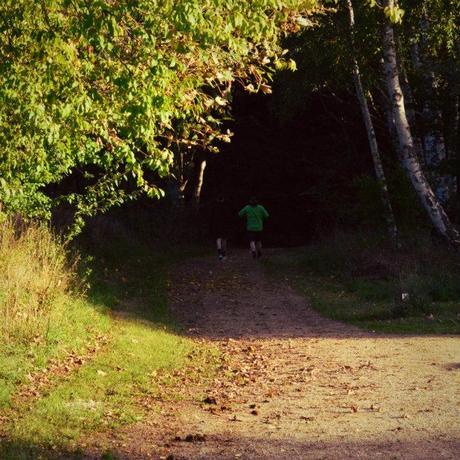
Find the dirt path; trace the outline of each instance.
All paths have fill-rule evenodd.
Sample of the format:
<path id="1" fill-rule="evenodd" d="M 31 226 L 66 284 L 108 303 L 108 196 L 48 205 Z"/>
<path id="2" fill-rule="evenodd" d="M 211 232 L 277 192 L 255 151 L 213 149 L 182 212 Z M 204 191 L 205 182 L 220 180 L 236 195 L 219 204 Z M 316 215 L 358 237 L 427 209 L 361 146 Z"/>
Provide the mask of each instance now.
<path id="1" fill-rule="evenodd" d="M 222 351 L 220 373 L 210 381 L 190 381 L 183 375 L 177 390 L 181 396 L 179 401 L 157 401 L 160 409 L 145 421 L 118 434 L 111 440 L 112 446 L 122 458 L 252 459 L 357 458 L 460 459 L 460 340 L 456 337 L 416 337 L 386 336 L 363 332 L 352 327 L 324 319 L 309 308 L 305 301 L 286 284 L 278 284 L 266 277 L 261 266 L 242 251 L 222 263 L 212 258 L 191 260 L 176 273 L 171 295 L 173 310 L 190 335 L 200 340 L 211 341 Z"/>

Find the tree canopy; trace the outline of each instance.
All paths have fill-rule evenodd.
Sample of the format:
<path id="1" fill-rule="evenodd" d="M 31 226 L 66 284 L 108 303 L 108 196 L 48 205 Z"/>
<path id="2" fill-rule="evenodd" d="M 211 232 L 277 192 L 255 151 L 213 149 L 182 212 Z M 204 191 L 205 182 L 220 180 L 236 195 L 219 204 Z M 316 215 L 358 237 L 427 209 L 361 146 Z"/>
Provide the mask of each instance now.
<path id="1" fill-rule="evenodd" d="M 48 216 L 53 206 L 63 201 L 73 204 L 76 210 L 75 219 L 77 226 L 82 224 L 83 217 L 143 193 L 154 197 L 162 194 L 156 179 L 169 173 L 175 146 L 186 148 L 215 148 L 217 141 L 228 140 L 228 133 L 221 131 L 221 121 L 230 100 L 232 83 L 239 82 L 252 92 L 266 84 L 271 70 L 290 64 L 284 59 L 279 36 L 294 27 L 299 14 L 306 15 L 315 8 L 315 0 L 256 0 L 249 2 L 237 0 L 132 0 L 128 1 L 98 0 L 89 2 L 85 0 L 5 0 L 0 7 L 0 200 L 5 212 L 19 212 L 27 216 Z M 46 192 L 46 186 L 59 183 L 76 171 L 84 177 L 85 189 L 53 196 Z"/>
<path id="2" fill-rule="evenodd" d="M 394 49 L 398 56 L 396 69 L 401 75 L 405 104 L 414 138 L 415 159 L 420 158 L 437 197 L 445 204 L 455 186 L 451 164 L 458 145 L 458 48 L 456 0 L 434 0 L 368 1 L 352 6 L 357 15 L 352 47 L 344 3 L 332 0 L 202 0 L 126 0 L 39 0 L 5 0 L 0 7 L 0 213 L 49 218 L 53 209 L 61 205 L 70 206 L 75 230 L 82 227 L 85 217 L 144 194 L 154 198 L 163 196 L 164 178 L 178 178 L 179 189 L 188 182 L 183 180 L 184 166 L 189 176 L 199 163 L 202 173 L 206 164 L 205 151 L 217 151 L 221 142 L 229 141 L 232 134 L 224 122 L 229 116 L 236 85 L 250 92 L 269 93 L 274 70 L 301 68 L 299 72 L 281 75 L 276 86 L 275 108 L 281 121 L 294 118 L 311 93 L 325 91 L 350 91 L 352 67 L 360 69 L 364 97 L 370 97 L 373 115 L 388 124 L 386 138 L 395 134 L 388 88 L 384 82 L 383 61 L 385 42 L 380 31 L 390 23 L 398 24 Z"/>

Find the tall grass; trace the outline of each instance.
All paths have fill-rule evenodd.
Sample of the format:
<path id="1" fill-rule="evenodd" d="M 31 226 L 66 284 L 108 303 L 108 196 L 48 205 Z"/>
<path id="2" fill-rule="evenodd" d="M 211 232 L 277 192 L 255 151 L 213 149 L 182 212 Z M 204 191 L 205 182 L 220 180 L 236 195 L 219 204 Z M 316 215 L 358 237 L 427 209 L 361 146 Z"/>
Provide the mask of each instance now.
<path id="1" fill-rule="evenodd" d="M 18 226 L 10 219 L 0 224 L 0 320 L 1 340 L 8 342 L 30 341 L 35 338 L 42 338 L 46 336 L 54 309 L 59 308 L 59 304 L 76 283 L 76 260 L 70 261 L 67 249 L 45 225 L 39 224 L 34 224 Z"/>
<path id="2" fill-rule="evenodd" d="M 111 428 L 138 420 L 145 412 L 140 402 L 153 395 L 155 399 L 168 383 L 171 370 L 189 363 L 189 354 L 196 348 L 192 342 L 178 334 L 167 304 L 167 273 L 172 263 L 186 256 L 186 251 L 172 252 L 166 248 L 156 249 L 143 245 L 137 240 L 98 238 L 95 248 L 79 246 L 92 268 L 91 287 L 85 296 L 74 286 L 78 278 L 74 263 L 68 264 L 69 253 L 45 227 L 33 226 L 18 234 L 9 223 L 3 229 L 3 241 L 0 252 L 1 263 L 13 273 L 22 265 L 27 265 L 6 284 L 6 270 L 2 269 L 0 284 L 2 295 L 0 315 L 8 308 L 9 320 L 1 319 L 0 324 L 9 335 L 10 342 L 4 345 L 0 336 L 0 459 L 75 457 L 79 455 L 56 450 L 77 447 L 77 439 L 84 433 Z M 213 350 L 204 349 L 203 362 L 214 373 Z M 160 369 L 166 375 L 160 386 L 153 377 Z M 6 305 L 5 298 L 10 297 L 10 303 Z M 108 314 L 116 309 L 118 314 Z M 37 339 L 37 331 L 43 339 Z M 37 293 L 46 292 L 46 297 Z"/>

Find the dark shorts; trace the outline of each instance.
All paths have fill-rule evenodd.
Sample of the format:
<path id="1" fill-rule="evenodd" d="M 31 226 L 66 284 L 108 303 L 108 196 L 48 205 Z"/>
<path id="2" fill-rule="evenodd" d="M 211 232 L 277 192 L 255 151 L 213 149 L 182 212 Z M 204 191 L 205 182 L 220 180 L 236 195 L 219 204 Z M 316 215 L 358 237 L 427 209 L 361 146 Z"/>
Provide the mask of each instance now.
<path id="1" fill-rule="evenodd" d="M 249 242 L 253 241 L 256 242 L 261 242 L 262 235 L 262 231 L 247 231 L 247 237 Z"/>

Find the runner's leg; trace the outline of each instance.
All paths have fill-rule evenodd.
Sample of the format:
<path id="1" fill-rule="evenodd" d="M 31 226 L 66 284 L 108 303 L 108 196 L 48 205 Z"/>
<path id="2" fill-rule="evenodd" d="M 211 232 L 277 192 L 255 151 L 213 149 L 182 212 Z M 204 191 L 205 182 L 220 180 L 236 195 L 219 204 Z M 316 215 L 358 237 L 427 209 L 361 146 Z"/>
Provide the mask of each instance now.
<path id="1" fill-rule="evenodd" d="M 225 256 L 223 256 L 222 243 L 222 238 L 217 238 L 216 242 L 218 255 L 219 259 L 221 259 Z"/>
<path id="2" fill-rule="evenodd" d="M 248 231 L 247 235 L 249 243 L 250 251 L 252 255 L 253 258 L 256 258 L 257 254 L 257 250 L 256 245 L 257 236 L 255 232 L 251 231 Z"/>
<path id="3" fill-rule="evenodd" d="M 257 253 L 257 257 L 261 257 L 262 255 L 262 243 L 259 239 L 259 241 L 257 241 L 256 245 Z"/>

